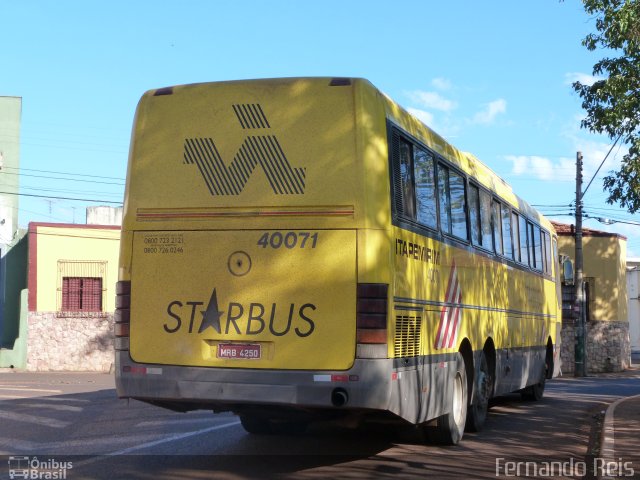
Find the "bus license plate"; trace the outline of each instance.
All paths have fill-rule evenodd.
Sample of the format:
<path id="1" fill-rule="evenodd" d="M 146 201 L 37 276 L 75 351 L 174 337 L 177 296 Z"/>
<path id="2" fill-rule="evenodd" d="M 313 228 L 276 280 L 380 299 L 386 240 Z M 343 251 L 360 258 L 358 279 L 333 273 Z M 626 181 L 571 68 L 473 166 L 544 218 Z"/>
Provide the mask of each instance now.
<path id="1" fill-rule="evenodd" d="M 227 359 L 261 359 L 261 345 L 257 344 L 218 344 L 217 357 Z"/>

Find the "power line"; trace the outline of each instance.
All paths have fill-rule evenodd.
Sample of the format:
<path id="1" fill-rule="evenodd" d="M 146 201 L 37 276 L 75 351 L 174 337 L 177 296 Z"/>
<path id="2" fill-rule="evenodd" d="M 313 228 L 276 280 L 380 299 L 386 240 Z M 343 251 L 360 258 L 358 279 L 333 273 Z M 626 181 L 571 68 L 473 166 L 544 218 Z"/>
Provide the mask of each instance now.
<path id="1" fill-rule="evenodd" d="M 88 239 L 109 240 L 115 240 L 120 241 L 120 229 L 110 228 L 114 232 L 118 232 L 117 238 L 113 237 L 84 235 L 77 235 L 54 233 L 36 232 L 29 232 L 32 234 L 34 233 L 39 236 L 51 236 L 55 237 L 76 238 Z M 67 224 L 68 225 L 54 226 L 50 228 L 70 229 L 71 228 L 82 228 L 88 224 Z M 101 227 L 108 227 L 110 226 L 91 225 L 98 228 Z M 74 227 L 76 225 L 79 227 Z"/>
<path id="2" fill-rule="evenodd" d="M 585 212 L 585 216 L 588 216 L 588 218 L 592 218 L 601 221 L 601 223 L 626 223 L 631 222 L 628 224 L 636 224 L 640 225 L 640 222 L 635 221 L 628 218 L 607 215 L 605 219 L 601 213 L 597 212 Z"/>
<path id="3" fill-rule="evenodd" d="M 0 191 L 0 194 L 12 195 L 29 197 L 51 199 L 59 200 L 78 201 L 96 203 L 105 203 L 118 205 L 122 205 L 123 203 L 122 201 L 116 202 L 116 201 L 93 199 L 74 198 L 68 197 L 62 197 L 41 195 L 21 193 L 8 192 L 4 192 Z"/>
<path id="4" fill-rule="evenodd" d="M 61 222 L 65 222 L 67 220 L 60 217 L 49 215 L 34 211 L 21 208 L 16 208 L 14 207 L 13 209 L 18 211 L 19 212 L 24 212 L 55 220 L 57 220 Z"/>
<path id="5" fill-rule="evenodd" d="M 44 188 L 36 187 L 21 185 L 20 190 L 27 190 L 43 192 L 65 193 L 82 194 L 97 194 L 111 196 L 122 197 L 123 195 L 121 190 L 117 192 L 113 192 L 95 191 L 94 190 L 90 191 L 81 190 L 73 189 L 66 189 Z"/>
<path id="6" fill-rule="evenodd" d="M 601 222 L 601 223 L 608 224 L 613 224 L 618 223 L 632 225 L 636 226 L 640 226 L 640 222 L 631 222 L 622 220 L 610 219 L 604 219 L 600 217 L 594 217 L 589 215 L 585 213 L 583 216 L 586 218 L 594 219 Z M 606 220 L 611 220 L 611 223 L 607 223 Z M 605 220 L 604 222 L 602 221 Z"/>
<path id="7" fill-rule="evenodd" d="M 0 174 L 9 175 L 14 175 L 22 177 L 45 178 L 49 180 L 58 180 L 78 182 L 89 183 L 103 184 L 118 185 L 124 185 L 124 182 L 112 182 L 92 180 L 87 180 L 71 178 L 57 177 L 53 177 L 49 176 L 28 174 L 8 172 L 0 172 Z"/>
<path id="8" fill-rule="evenodd" d="M 533 204 L 530 206 L 535 207 L 543 207 L 541 208 L 550 207 L 560 207 L 564 208 L 568 207 L 572 207 L 572 202 L 568 204 Z"/>
<path id="9" fill-rule="evenodd" d="M 596 171 L 586 187 L 581 194 L 580 199 L 584 198 L 584 196 L 598 173 L 604 164 L 613 149 L 622 136 L 622 132 L 616 139 Z"/>
<path id="10" fill-rule="evenodd" d="M 103 179 L 118 180 L 124 181 L 125 179 L 121 177 L 117 177 L 94 175 L 87 174 L 68 172 L 54 171 L 24 168 L 20 167 L 15 167 L 5 166 L 4 169 L 9 169 L 13 170 L 26 171 L 40 173 L 46 173 L 63 175 L 74 176 Z"/>

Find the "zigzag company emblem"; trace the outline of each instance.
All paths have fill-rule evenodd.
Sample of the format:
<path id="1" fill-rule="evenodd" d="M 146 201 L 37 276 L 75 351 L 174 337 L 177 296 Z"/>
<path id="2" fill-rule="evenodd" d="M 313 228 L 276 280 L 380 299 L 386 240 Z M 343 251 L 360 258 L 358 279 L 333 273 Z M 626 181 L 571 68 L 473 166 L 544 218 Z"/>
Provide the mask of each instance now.
<path id="1" fill-rule="evenodd" d="M 184 163 L 197 166 L 209 190 L 212 195 L 240 195 L 257 166 L 261 168 L 275 194 L 305 194 L 306 167 L 292 167 L 275 135 L 249 135 L 244 141 L 228 167 L 223 161 L 212 138 L 195 138 L 185 139 L 184 148 Z M 270 129 L 271 127 L 260 105 L 256 104 L 233 105 L 234 112 L 243 129 L 248 130 Z"/>

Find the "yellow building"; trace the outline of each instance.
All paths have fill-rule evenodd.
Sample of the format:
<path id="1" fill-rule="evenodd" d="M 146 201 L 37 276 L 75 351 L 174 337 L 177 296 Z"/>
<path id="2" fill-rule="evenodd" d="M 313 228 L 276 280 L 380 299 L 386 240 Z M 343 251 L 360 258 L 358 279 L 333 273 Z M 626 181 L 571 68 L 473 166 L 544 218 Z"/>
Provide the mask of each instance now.
<path id="1" fill-rule="evenodd" d="M 27 317 L 26 370 L 74 370 L 109 371 L 113 360 L 113 313 L 115 309 L 115 288 L 119 252 L 120 226 L 30 223 L 28 233 L 28 313 Z"/>
<path id="2" fill-rule="evenodd" d="M 623 235 L 584 228 L 583 233 L 583 252 L 584 264 L 583 269 L 587 327 L 587 372 L 623 371 L 630 366 L 630 351 L 627 290 L 626 283 L 626 253 L 627 239 Z M 575 325 L 577 320 L 573 315 L 570 300 L 574 291 L 571 286 L 563 286 L 563 325 L 562 368 L 565 373 L 572 372 L 574 367 Z M 575 261 L 575 231 L 573 225 L 554 223 L 558 236 L 559 255 L 565 255 Z"/>

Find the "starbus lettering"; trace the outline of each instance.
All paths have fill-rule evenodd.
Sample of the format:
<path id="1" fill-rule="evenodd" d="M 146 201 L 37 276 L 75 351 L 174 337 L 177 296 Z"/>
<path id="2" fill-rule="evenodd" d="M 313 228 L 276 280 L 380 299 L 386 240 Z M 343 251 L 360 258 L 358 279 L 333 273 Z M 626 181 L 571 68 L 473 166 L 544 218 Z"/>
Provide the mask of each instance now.
<path id="1" fill-rule="evenodd" d="M 396 255 L 402 256 L 427 263 L 438 265 L 440 264 L 440 252 L 437 250 L 401 239 L 396 239 Z"/>
<path id="2" fill-rule="evenodd" d="M 273 336 L 280 337 L 287 335 L 295 335 L 302 338 L 312 335 L 315 330 L 315 323 L 311 316 L 318 308 L 310 302 L 300 305 L 293 303 L 283 305 L 275 303 L 265 304 L 258 302 L 252 302 L 247 305 L 239 302 L 232 301 L 227 304 L 225 310 L 220 310 L 218 303 L 217 292 L 214 288 L 205 310 L 201 309 L 205 302 L 194 300 L 175 300 L 169 303 L 166 310 L 169 319 L 164 323 L 163 327 L 166 332 L 172 334 L 186 329 L 190 334 L 195 332 L 199 334 L 206 333 L 211 329 L 220 335 L 239 335 L 256 336 L 267 332 Z"/>

